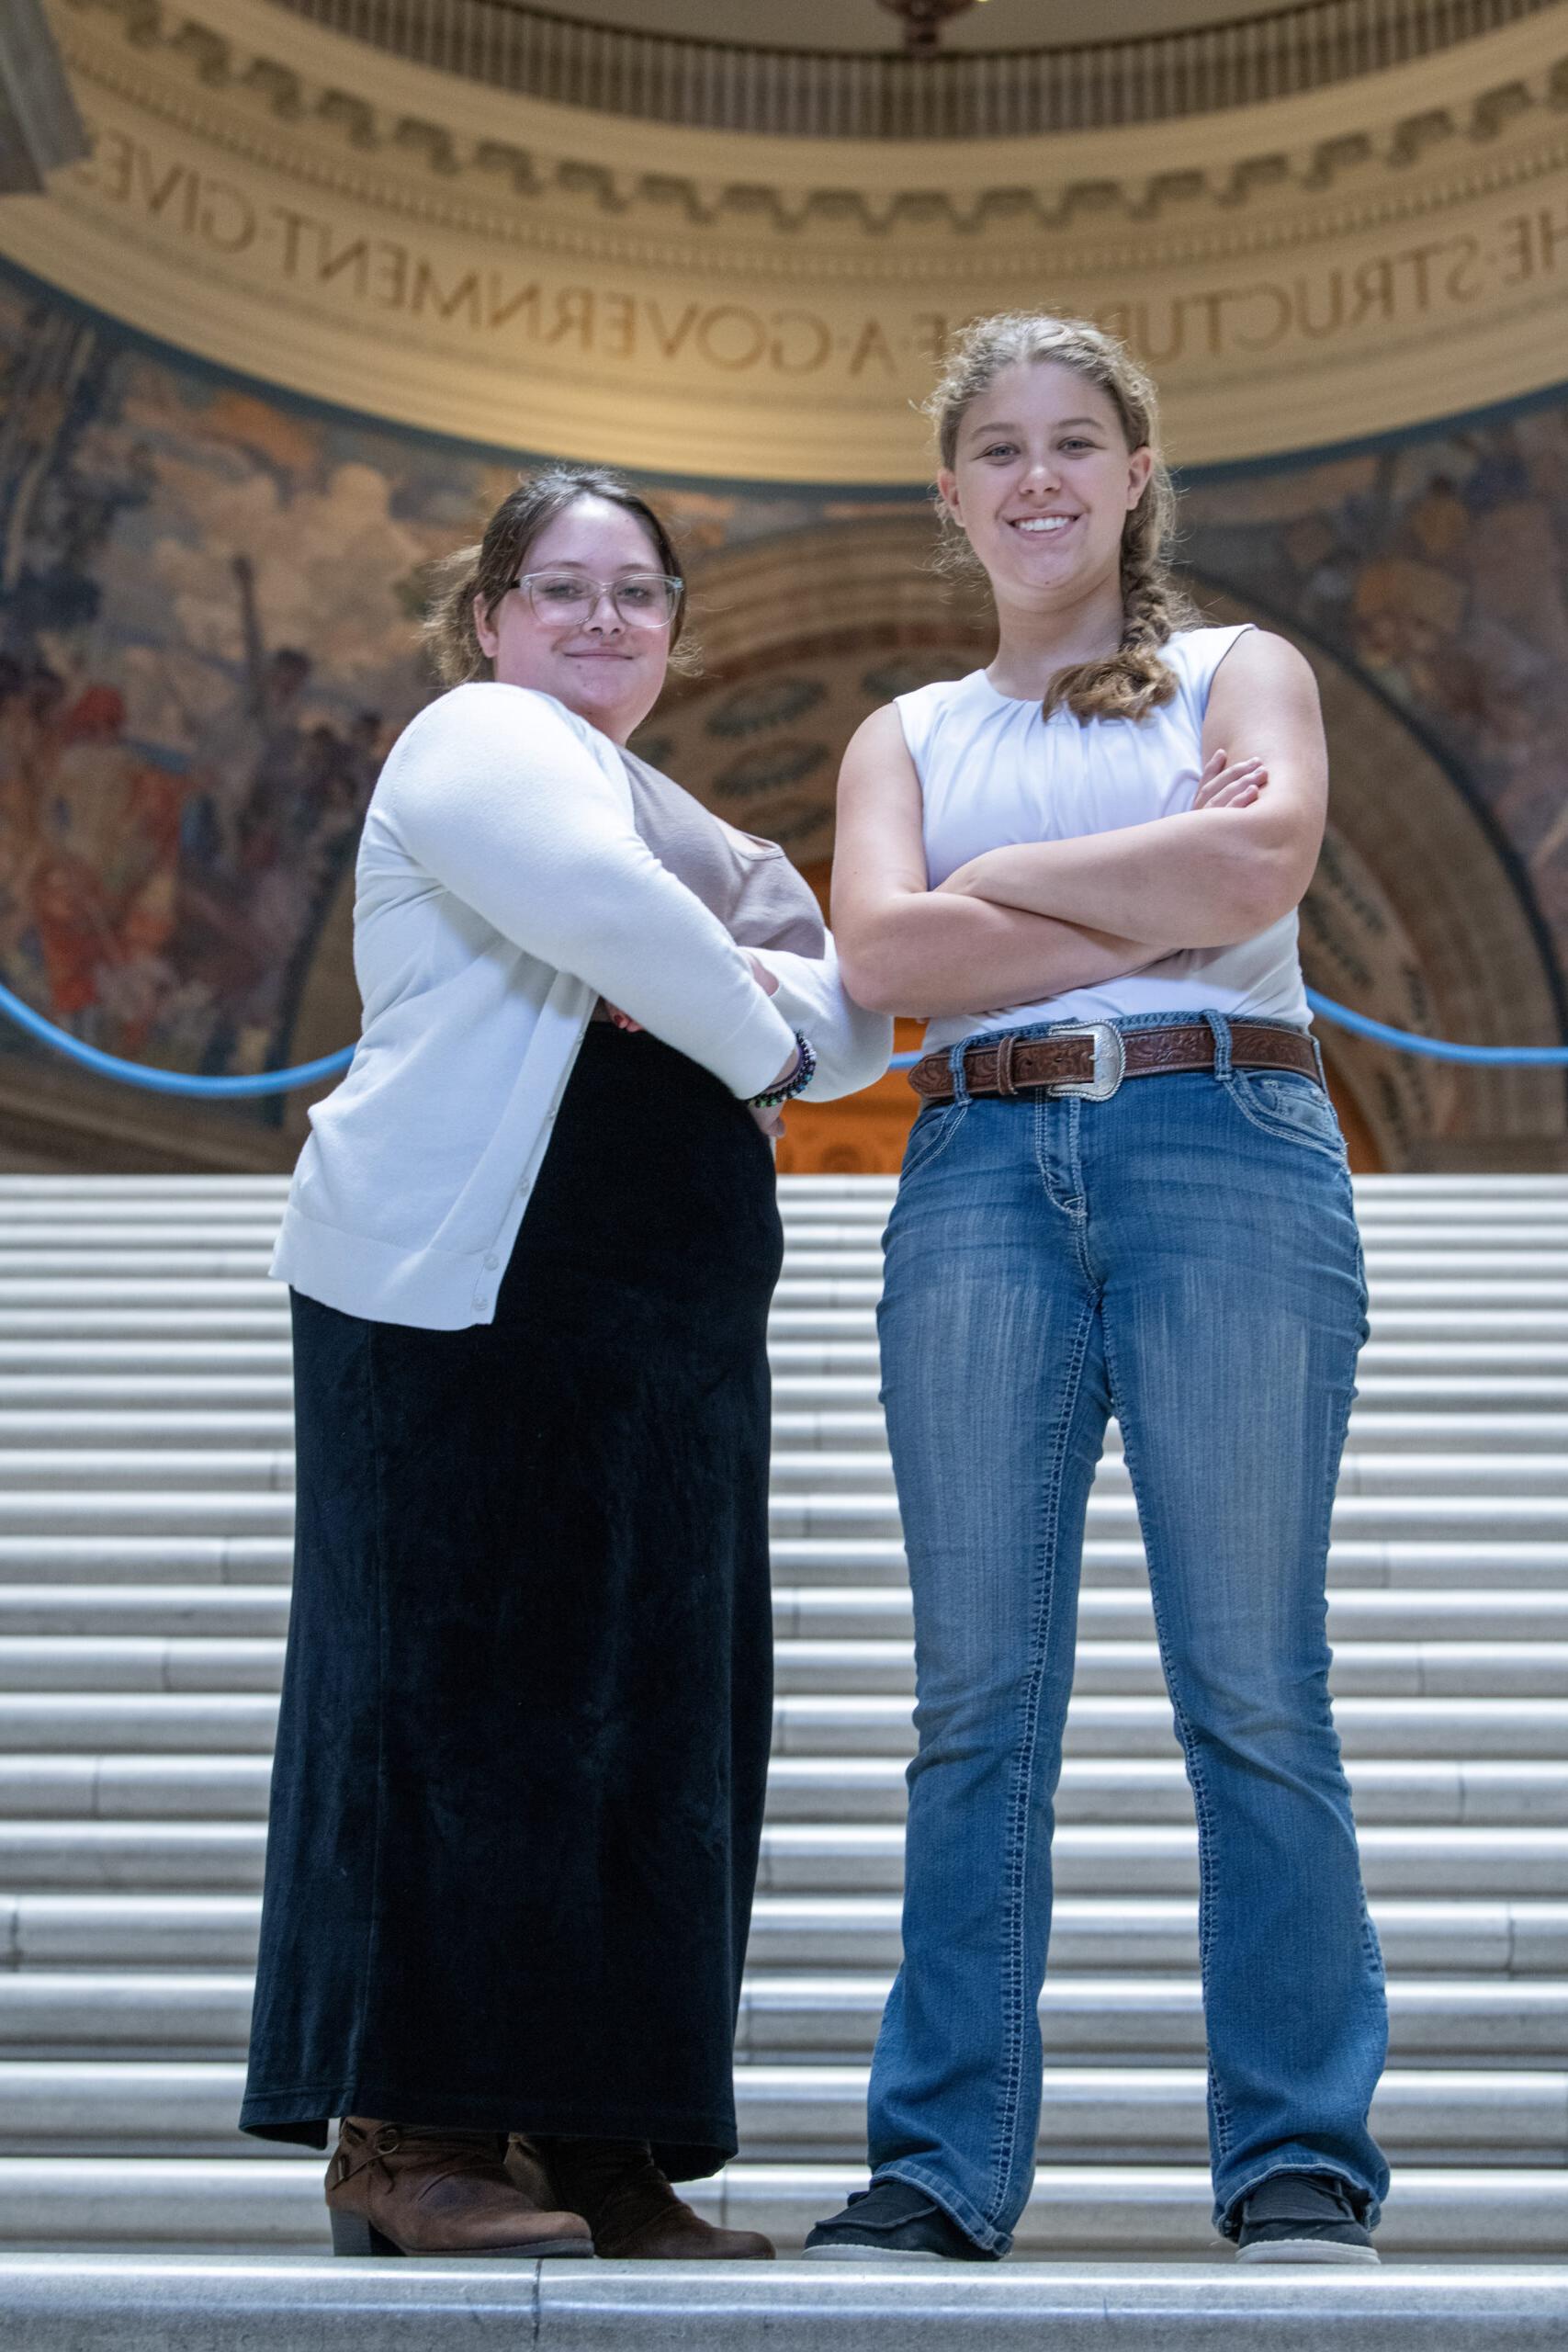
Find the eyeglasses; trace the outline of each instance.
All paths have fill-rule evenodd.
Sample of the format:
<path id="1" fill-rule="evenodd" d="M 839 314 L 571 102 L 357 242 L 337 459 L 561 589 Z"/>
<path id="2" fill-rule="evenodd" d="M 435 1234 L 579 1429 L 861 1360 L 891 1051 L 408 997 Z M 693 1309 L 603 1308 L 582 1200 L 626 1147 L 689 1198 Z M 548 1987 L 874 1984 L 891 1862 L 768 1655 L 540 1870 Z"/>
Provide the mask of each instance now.
<path id="1" fill-rule="evenodd" d="M 536 619 L 551 624 L 577 625 L 588 621 L 598 608 L 602 597 L 608 594 L 616 616 L 627 626 L 644 628 L 667 627 L 676 612 L 683 584 L 680 579 L 654 572 L 625 574 L 615 582 L 601 582 L 572 571 L 543 571 L 522 575 L 508 585 L 524 593 Z"/>

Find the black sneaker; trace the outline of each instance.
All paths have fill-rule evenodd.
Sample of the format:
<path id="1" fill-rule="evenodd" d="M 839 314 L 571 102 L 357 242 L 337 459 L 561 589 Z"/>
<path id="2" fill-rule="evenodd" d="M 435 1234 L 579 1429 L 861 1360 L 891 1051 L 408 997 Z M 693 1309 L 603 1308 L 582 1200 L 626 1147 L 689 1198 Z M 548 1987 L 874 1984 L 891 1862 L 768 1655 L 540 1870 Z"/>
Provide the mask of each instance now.
<path id="1" fill-rule="evenodd" d="M 989 2261 L 1001 2258 L 978 2247 L 925 2192 L 894 2177 L 874 2182 L 869 2189 L 852 2194 L 843 2211 L 813 2227 L 805 2243 L 805 2258 L 865 2262 L 889 2259 Z"/>
<path id="2" fill-rule="evenodd" d="M 1369 2231 L 1358 2219 L 1343 2183 L 1332 2176 L 1284 2171 L 1267 2179 L 1244 2200 L 1237 2236 L 1237 2260 L 1246 2263 L 1319 2263 L 1374 2265 L 1380 2262 Z"/>

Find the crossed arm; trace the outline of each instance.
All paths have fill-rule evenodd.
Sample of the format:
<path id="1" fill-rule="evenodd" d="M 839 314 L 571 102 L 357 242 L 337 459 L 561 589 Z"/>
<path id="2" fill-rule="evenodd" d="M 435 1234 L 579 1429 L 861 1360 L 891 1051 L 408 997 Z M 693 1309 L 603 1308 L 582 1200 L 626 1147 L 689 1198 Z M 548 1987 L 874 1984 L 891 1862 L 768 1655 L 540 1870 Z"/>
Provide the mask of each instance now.
<path id="1" fill-rule="evenodd" d="M 1282 639 L 1254 631 L 1238 640 L 1213 677 L 1204 728 L 1205 801 L 1191 812 L 1106 833 L 997 849 L 971 861 L 933 891 L 927 887 L 919 783 L 894 708 L 875 712 L 852 741 L 840 777 L 832 919 L 847 987 L 861 1002 L 877 1010 L 933 1016 L 976 1012 L 1118 978 L 1179 948 L 1226 944 L 1263 930 L 1300 902 L 1316 861 L 1326 804 L 1326 763 L 1315 685 L 1306 661 Z"/>

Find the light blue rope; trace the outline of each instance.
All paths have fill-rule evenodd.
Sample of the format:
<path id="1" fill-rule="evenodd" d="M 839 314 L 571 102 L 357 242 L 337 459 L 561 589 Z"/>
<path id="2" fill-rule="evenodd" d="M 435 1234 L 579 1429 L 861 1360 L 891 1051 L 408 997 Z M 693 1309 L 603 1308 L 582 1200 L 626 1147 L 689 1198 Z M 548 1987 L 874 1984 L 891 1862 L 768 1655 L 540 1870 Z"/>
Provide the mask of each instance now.
<path id="1" fill-rule="evenodd" d="M 354 1048 L 346 1048 L 299 1067 L 243 1076 L 207 1076 L 148 1067 L 103 1052 L 46 1020 L 6 987 L 0 985 L 0 1008 L 19 1028 L 87 1070 L 152 1091 L 176 1096 L 234 1098 L 285 1092 L 340 1074 L 351 1062 Z"/>
<path id="2" fill-rule="evenodd" d="M 159 1093 L 197 1098 L 243 1098 L 285 1092 L 336 1077 L 348 1068 L 355 1049 L 346 1048 L 300 1066 L 244 1076 L 207 1076 L 147 1067 L 99 1050 L 45 1019 L 6 987 L 0 985 L 0 1010 L 26 1033 L 92 1072 Z M 1439 1060 L 1483 1066 L 1568 1067 L 1568 1046 L 1531 1047 L 1469 1046 L 1434 1039 L 1390 1026 L 1308 990 L 1306 999 L 1315 1014 L 1357 1035 L 1410 1053 Z M 891 1068 L 908 1069 L 921 1057 L 908 1051 L 892 1057 Z"/>
<path id="3" fill-rule="evenodd" d="M 1469 1046 L 1434 1039 L 1391 1026 L 1324 998 L 1312 989 L 1304 991 L 1314 1012 L 1351 1033 L 1425 1057 L 1479 1066 L 1526 1066 L 1545 1067 L 1568 1065 L 1568 1046 L 1529 1047 Z"/>

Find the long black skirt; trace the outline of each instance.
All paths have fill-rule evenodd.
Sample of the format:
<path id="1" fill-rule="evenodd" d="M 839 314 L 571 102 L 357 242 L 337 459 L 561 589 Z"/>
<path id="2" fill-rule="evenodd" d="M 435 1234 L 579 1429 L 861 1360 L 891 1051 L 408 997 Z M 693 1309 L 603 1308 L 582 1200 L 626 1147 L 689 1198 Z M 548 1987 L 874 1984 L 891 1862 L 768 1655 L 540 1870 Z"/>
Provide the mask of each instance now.
<path id="1" fill-rule="evenodd" d="M 772 1705 L 766 1493 L 770 1410 L 765 1319 L 783 1256 L 771 1152 L 752 1119 L 714 1078 L 652 1037 L 591 1024 L 489 1326 L 443 1333 L 361 1319 L 294 1296 L 299 1494 L 294 1594 L 274 1779 L 254 2029 L 243 2129 L 321 2147 L 336 2115 L 564 2135 L 648 2138 L 672 2177 L 708 2175 L 734 2153 L 733 2037 L 761 1831 Z"/>

